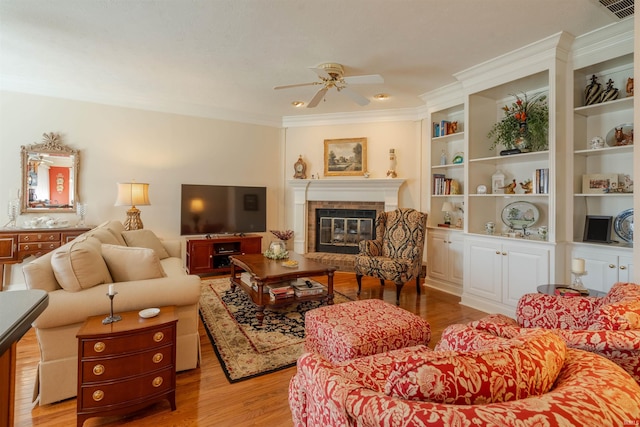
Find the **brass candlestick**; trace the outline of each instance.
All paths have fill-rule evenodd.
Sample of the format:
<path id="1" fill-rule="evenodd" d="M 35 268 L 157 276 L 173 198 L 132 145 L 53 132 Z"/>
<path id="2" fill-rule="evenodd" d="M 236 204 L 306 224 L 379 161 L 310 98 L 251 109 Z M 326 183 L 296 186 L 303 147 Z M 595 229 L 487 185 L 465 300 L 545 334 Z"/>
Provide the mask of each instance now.
<path id="1" fill-rule="evenodd" d="M 122 317 L 119 315 L 114 315 L 113 308 L 113 300 L 117 292 L 115 292 L 112 294 L 107 293 L 106 295 L 109 297 L 110 301 L 110 315 L 103 319 L 102 323 L 106 325 L 115 322 L 122 320 Z"/>

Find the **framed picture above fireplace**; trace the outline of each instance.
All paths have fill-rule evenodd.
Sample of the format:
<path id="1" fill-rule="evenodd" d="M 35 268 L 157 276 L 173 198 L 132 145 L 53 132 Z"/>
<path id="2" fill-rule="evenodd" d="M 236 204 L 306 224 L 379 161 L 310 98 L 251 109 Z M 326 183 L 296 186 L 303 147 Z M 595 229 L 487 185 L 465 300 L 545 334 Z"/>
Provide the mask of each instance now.
<path id="1" fill-rule="evenodd" d="M 324 176 L 363 176 L 367 169 L 367 138 L 361 138 L 328 139 L 324 141 Z"/>

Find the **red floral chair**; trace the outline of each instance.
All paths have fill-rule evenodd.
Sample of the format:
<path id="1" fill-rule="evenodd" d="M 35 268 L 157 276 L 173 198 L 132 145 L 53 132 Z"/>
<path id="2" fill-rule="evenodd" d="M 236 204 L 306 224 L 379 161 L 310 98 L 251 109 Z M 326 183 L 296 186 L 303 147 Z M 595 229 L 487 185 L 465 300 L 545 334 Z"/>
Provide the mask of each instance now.
<path id="1" fill-rule="evenodd" d="M 611 361 L 588 352 L 568 348 L 558 336 L 546 330 L 523 330 L 518 336 L 508 339 L 464 325 L 452 325 L 446 329 L 434 351 L 425 346 L 408 347 L 337 363 L 331 363 L 318 354 L 306 353 L 298 359 L 297 373 L 290 382 L 289 401 L 295 426 L 492 426 L 618 426 L 640 419 L 640 385 Z"/>
<path id="2" fill-rule="evenodd" d="M 550 330 L 562 338 L 569 347 L 589 351 L 608 358 L 623 368 L 640 384 L 640 286 L 632 283 L 616 283 L 605 297 L 570 297 L 554 296 L 538 293 L 525 295 L 520 298 L 516 310 L 516 320 L 499 314 L 490 315 L 469 325 L 475 328 L 490 331 L 501 336 L 510 337 L 520 334 L 523 328 L 542 328 Z"/>
<path id="3" fill-rule="evenodd" d="M 425 241 L 427 214 L 409 208 L 380 213 L 375 221 L 376 239 L 359 241 L 359 253 L 355 258 L 355 269 L 359 295 L 361 291 L 361 282 L 362 276 L 378 277 L 382 286 L 386 280 L 395 282 L 396 288 L 396 304 L 399 305 L 401 290 L 405 283 L 415 279 L 417 294 L 420 295 L 420 276 L 422 265 L 422 257 Z"/>

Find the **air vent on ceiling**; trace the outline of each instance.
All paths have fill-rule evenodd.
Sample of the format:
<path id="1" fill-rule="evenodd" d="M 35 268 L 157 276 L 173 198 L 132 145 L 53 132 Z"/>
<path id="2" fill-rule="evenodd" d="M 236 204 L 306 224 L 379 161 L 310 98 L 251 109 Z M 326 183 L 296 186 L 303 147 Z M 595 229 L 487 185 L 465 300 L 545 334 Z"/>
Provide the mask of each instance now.
<path id="1" fill-rule="evenodd" d="M 621 19 L 634 15 L 634 0 L 599 0 L 599 3 L 605 7 L 612 13 L 616 16 Z"/>

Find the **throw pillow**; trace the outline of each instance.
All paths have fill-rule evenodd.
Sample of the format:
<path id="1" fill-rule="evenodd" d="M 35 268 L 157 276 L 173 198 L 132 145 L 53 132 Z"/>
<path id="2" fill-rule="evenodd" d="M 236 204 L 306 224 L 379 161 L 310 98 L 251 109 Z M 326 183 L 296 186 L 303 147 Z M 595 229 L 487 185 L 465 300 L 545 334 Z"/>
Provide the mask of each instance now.
<path id="1" fill-rule="evenodd" d="M 153 249 L 104 244 L 102 246 L 102 255 L 111 274 L 115 282 L 124 282 L 138 280 L 144 280 L 165 277 L 167 277 L 161 265 L 160 260 L 157 254 Z"/>
<path id="2" fill-rule="evenodd" d="M 93 237 L 97 239 L 102 243 L 117 245 L 121 244 L 114 234 L 114 233 L 109 230 L 105 228 L 96 228 L 89 231 L 85 235 Z"/>
<path id="3" fill-rule="evenodd" d="M 120 221 L 114 220 L 109 220 L 97 226 L 95 229 L 107 230 L 109 232 L 114 236 L 118 243 L 117 244 L 125 246 L 127 244 L 121 234 L 124 230 L 124 227 Z M 102 243 L 108 243 L 107 241 Z"/>
<path id="4" fill-rule="evenodd" d="M 525 331 L 517 337 L 510 339 L 505 339 L 462 325 L 462 327 L 443 332 L 457 334 L 478 334 L 491 335 L 475 342 L 477 347 L 482 348 L 479 341 L 484 341 L 488 348 L 469 351 L 463 348 L 452 351 L 441 351 L 413 356 L 400 363 L 396 363 L 388 378 L 385 387 L 385 394 L 403 399 L 467 405 L 510 401 L 543 394 L 551 389 L 564 363 L 566 351 L 566 346 L 562 339 L 550 332 L 539 329 Z M 457 339 L 447 339 L 451 343 Z"/>
<path id="5" fill-rule="evenodd" d="M 106 264 L 101 254 L 101 242 L 94 237 L 86 236 L 80 236 L 68 244 L 55 251 L 51 257 L 51 266 L 57 281 L 64 290 L 74 292 L 90 288 L 99 284 L 112 283 L 112 279 Z"/>
<path id="6" fill-rule="evenodd" d="M 164 259 L 170 257 L 159 238 L 150 230 L 141 229 L 141 230 L 122 231 L 122 235 L 128 247 L 139 247 L 153 249 L 157 254 L 160 259 Z"/>

